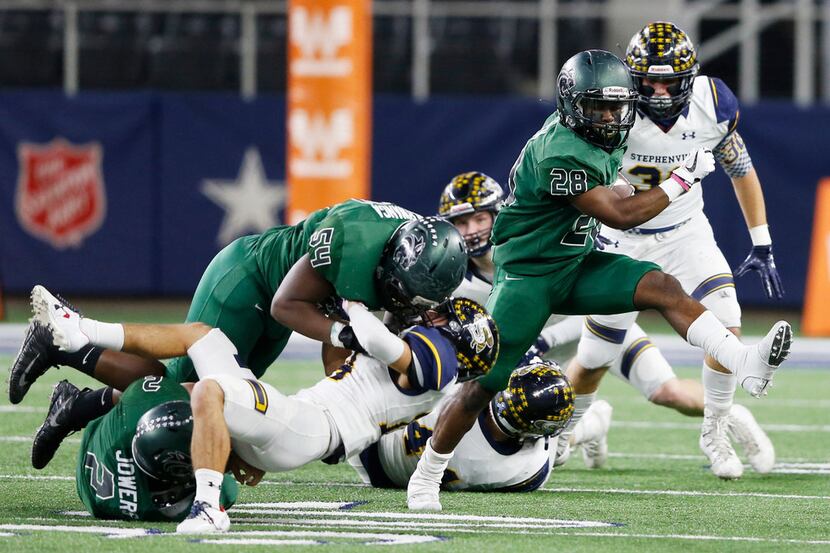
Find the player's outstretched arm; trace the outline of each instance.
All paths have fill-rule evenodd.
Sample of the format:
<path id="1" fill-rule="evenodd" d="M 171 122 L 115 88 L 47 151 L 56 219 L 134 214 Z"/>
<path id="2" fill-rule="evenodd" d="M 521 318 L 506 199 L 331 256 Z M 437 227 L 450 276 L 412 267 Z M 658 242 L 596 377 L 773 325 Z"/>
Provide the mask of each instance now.
<path id="1" fill-rule="evenodd" d="M 672 201 L 689 190 L 704 177 L 714 170 L 714 158 L 710 149 L 699 148 L 688 155 L 682 164 L 672 172 L 668 179 L 655 188 L 632 196 L 622 197 L 613 190 L 598 186 L 584 193 L 570 198 L 572 205 L 584 213 L 593 217 L 602 223 L 613 228 L 624 230 L 643 224 L 665 209 Z"/>
<path id="2" fill-rule="evenodd" d="M 750 235 L 753 247 L 746 259 L 735 271 L 736 276 L 741 276 L 749 271 L 757 271 L 760 277 L 768 298 L 782 299 L 784 295 L 784 289 L 773 257 L 771 237 L 767 223 L 765 204 L 763 192 L 760 181 L 754 168 L 750 167 L 746 173 L 739 176 L 735 174 L 731 175 L 735 193 L 743 213 Z"/>
<path id="3" fill-rule="evenodd" d="M 367 354 L 385 363 L 394 370 L 403 374 L 407 374 L 409 366 L 412 361 L 412 352 L 410 346 L 403 340 L 388 330 L 381 320 L 376 317 L 361 303 L 344 301 L 344 308 L 350 317 L 350 325 L 353 330 L 355 337 Z"/>

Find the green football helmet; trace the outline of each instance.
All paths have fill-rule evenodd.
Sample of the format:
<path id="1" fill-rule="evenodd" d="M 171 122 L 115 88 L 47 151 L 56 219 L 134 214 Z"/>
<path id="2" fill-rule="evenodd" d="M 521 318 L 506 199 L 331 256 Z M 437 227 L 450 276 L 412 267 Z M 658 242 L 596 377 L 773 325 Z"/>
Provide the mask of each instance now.
<path id="1" fill-rule="evenodd" d="M 136 431 L 132 443 L 132 452 L 134 460 L 139 469 L 147 475 L 159 481 L 173 483 L 188 483 L 194 476 L 190 453 L 190 445 L 193 427 L 193 418 L 190 404 L 186 401 L 178 400 L 163 403 L 145 412 L 136 425 Z"/>
<path id="2" fill-rule="evenodd" d="M 627 67 L 618 57 L 609 52 L 601 50 L 587 50 L 574 55 L 562 67 L 557 80 L 556 100 L 561 122 L 588 142 L 609 151 L 625 145 L 636 116 L 636 104 L 639 96 Z"/>
<path id="3" fill-rule="evenodd" d="M 427 217 L 422 219 L 402 224 L 388 241 L 376 270 L 375 281 L 376 290 L 385 309 L 401 320 L 410 320 L 423 314 L 426 310 L 434 308 L 446 299 L 460 284 L 464 276 L 468 260 L 468 252 L 463 238 L 458 230 L 449 222 L 437 217 Z"/>

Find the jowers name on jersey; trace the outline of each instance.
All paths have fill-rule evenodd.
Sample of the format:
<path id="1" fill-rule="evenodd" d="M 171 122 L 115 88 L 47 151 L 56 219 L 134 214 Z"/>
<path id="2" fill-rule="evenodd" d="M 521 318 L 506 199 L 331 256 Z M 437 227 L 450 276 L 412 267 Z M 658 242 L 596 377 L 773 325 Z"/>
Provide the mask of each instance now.
<path id="1" fill-rule="evenodd" d="M 623 174 L 638 191 L 648 190 L 670 177 L 671 171 L 680 165 L 688 154 L 700 147 L 714 149 L 736 128 L 739 116 L 738 101 L 732 92 L 720 79 L 700 76 L 695 79 L 689 104 L 678 117 L 673 126 L 665 132 L 655 122 L 639 113 L 628 139 L 628 147 L 623 158 Z M 697 185 L 674 201 L 664 211 L 639 227 L 646 229 L 655 229 L 669 227 L 683 222 L 703 210 L 702 185 Z"/>
<path id="2" fill-rule="evenodd" d="M 328 411 L 340 435 L 346 458 L 355 455 L 379 439 L 382 434 L 404 425 L 432 410 L 446 393 L 449 385 L 455 381 L 457 374 L 456 352 L 450 341 L 434 328 L 416 326 L 407 330 L 402 337 L 412 349 L 413 365 L 409 375 L 411 389 L 402 389 L 398 384 L 398 373 L 393 371 L 382 362 L 361 354 L 354 355 L 348 363 L 312 387 L 298 392 L 295 397 L 317 404 Z"/>
<path id="3" fill-rule="evenodd" d="M 539 488 L 547 481 L 549 474 L 549 452 L 546 448 L 544 439 L 513 440 L 506 442 L 496 442 L 485 425 L 489 412 L 485 409 L 471 429 L 461 440 L 445 472 L 442 485 L 447 490 L 462 490 L 513 492 L 532 491 Z M 409 479 L 415 468 L 440 414 L 440 407 L 431 413 L 394 432 L 383 436 L 350 462 L 365 482 L 377 487 L 406 488 Z"/>
<path id="4" fill-rule="evenodd" d="M 78 495 L 89 512 L 97 518 L 157 521 L 183 520 L 189 511 L 195 494 L 195 481 L 187 485 L 170 484 L 157 481 L 143 473 L 134 462 L 131 446 L 139 419 L 149 410 L 168 401 L 189 401 L 189 396 L 182 386 L 168 378 L 149 376 L 134 382 L 124 391 L 118 404 L 106 414 L 90 422 L 84 431 L 76 467 L 76 484 Z M 221 504 L 227 508 L 233 504 L 238 494 L 238 486 L 230 475 L 225 475 L 222 487 Z"/>

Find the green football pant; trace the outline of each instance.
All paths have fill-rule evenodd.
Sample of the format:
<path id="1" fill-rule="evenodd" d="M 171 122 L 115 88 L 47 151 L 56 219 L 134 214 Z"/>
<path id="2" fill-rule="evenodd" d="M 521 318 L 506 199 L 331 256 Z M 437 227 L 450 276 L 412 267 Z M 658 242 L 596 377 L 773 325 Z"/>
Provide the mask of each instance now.
<path id="1" fill-rule="evenodd" d="M 657 264 L 635 260 L 624 255 L 593 251 L 577 262 L 566 265 L 548 274 L 537 276 L 516 275 L 497 269 L 494 286 L 486 306 L 497 324 L 500 334 L 500 351 L 498 359 L 491 372 L 478 381 L 492 393 L 505 388 L 513 369 L 538 336 L 546 321 L 552 313 L 565 315 L 578 314 L 611 314 L 635 311 L 633 303 L 634 292 L 641 278 L 648 272 L 661 269 Z"/>
<path id="2" fill-rule="evenodd" d="M 237 348 L 240 360 L 259 378 L 281 353 L 287 343 L 292 331 L 276 322 L 270 315 L 270 307 L 272 298 L 257 266 L 252 245 L 256 236 L 239 238 L 227 246 L 216 255 L 203 274 L 193 297 L 186 322 L 201 322 L 222 330 Z M 198 378 L 189 356 L 173 359 L 167 368 L 167 375 L 179 382 L 195 382 Z"/>

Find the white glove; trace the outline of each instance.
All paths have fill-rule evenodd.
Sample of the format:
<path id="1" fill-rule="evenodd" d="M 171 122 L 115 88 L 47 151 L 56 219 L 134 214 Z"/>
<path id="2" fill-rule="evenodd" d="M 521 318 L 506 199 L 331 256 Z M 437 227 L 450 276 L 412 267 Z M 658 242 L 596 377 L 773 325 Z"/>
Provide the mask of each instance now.
<path id="1" fill-rule="evenodd" d="M 698 183 L 707 175 L 715 170 L 715 161 L 711 149 L 701 147 L 696 149 L 686 157 L 681 165 L 671 173 L 687 184 L 687 190 L 693 185 Z"/>
<path id="2" fill-rule="evenodd" d="M 441 480 L 453 453 L 439 454 L 432 449 L 432 438 L 429 438 L 416 468 L 409 480 L 407 490 L 407 505 L 410 510 L 421 511 L 441 511 L 442 508 L 439 497 Z"/>

